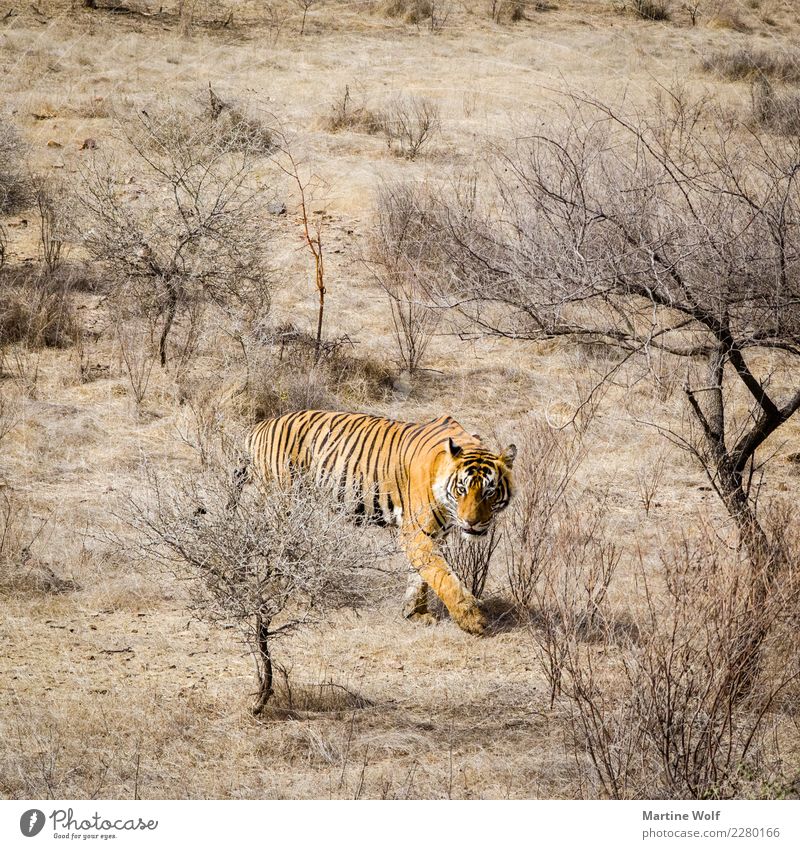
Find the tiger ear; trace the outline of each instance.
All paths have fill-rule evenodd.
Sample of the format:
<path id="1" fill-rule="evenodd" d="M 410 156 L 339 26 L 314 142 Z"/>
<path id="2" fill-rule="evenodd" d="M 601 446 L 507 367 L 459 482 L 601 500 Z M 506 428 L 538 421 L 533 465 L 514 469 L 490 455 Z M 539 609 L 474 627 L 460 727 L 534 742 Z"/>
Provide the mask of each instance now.
<path id="1" fill-rule="evenodd" d="M 513 468 L 513 463 L 517 455 L 517 449 L 515 445 L 511 444 L 502 452 L 499 458 L 508 468 Z"/>
<path id="2" fill-rule="evenodd" d="M 453 441 L 452 437 L 449 437 L 446 444 L 446 450 L 449 455 L 453 458 L 457 458 L 461 454 L 463 449 L 459 446 Z"/>

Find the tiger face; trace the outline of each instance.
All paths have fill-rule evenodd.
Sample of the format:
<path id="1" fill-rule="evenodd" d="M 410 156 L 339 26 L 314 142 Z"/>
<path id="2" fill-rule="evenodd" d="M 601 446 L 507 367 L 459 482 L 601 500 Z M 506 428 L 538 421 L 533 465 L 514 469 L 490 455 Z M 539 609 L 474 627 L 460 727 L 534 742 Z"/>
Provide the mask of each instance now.
<path id="1" fill-rule="evenodd" d="M 465 536 L 482 536 L 486 534 L 495 515 L 507 507 L 513 492 L 513 487 L 511 471 L 517 450 L 513 443 L 498 456 L 481 447 L 459 447 L 450 437 L 445 446 L 449 464 L 447 481 L 444 489 L 453 527 L 460 529 Z"/>

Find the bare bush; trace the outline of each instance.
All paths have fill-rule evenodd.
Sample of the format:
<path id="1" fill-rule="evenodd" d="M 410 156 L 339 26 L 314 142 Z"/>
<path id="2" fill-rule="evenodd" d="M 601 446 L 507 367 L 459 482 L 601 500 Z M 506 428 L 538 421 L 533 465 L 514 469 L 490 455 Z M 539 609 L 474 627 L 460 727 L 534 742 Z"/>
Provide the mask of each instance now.
<path id="1" fill-rule="evenodd" d="M 383 14 L 391 18 L 398 18 L 406 23 L 415 25 L 419 27 L 426 25 L 432 32 L 443 28 L 450 13 L 450 8 L 449 4 L 440 0 L 388 0 L 381 7 Z"/>
<path id="2" fill-rule="evenodd" d="M 290 488 L 249 486 L 240 494 L 226 464 L 212 464 L 204 473 L 175 478 L 168 487 L 150 473 L 146 497 L 131 504 L 132 523 L 140 534 L 139 547 L 162 567 L 188 583 L 192 596 L 192 613 L 203 620 L 237 625 L 256 660 L 258 670 L 258 687 L 253 713 L 261 713 L 273 692 L 272 641 L 304 624 L 315 622 L 327 611 L 343 607 L 360 607 L 368 597 L 375 579 L 377 553 L 366 532 L 346 520 L 342 508 L 310 481 L 299 477 Z"/>
<path id="3" fill-rule="evenodd" d="M 143 110 L 128 137 L 138 163 L 155 186 L 145 193 L 130 185 L 120 164 L 96 155 L 83 172 L 79 193 L 90 220 L 84 234 L 84 244 L 91 257 L 103 265 L 110 294 L 120 301 L 137 303 L 144 314 L 160 319 L 159 357 L 162 366 L 167 365 L 169 337 L 178 314 L 186 311 L 192 303 L 206 301 L 247 321 L 267 314 L 270 300 L 270 276 L 267 253 L 269 227 L 264 207 L 267 193 L 255 183 L 254 169 L 263 151 L 248 132 L 225 126 L 206 112 L 194 117 L 177 110 L 151 115 Z"/>
<path id="4" fill-rule="evenodd" d="M 645 613 L 637 621 L 636 638 L 626 642 L 619 657 L 625 676 L 611 680 L 601 669 L 592 648 L 570 641 L 563 642 L 562 703 L 570 718 L 574 743 L 585 752 L 603 794 L 615 798 L 735 798 L 759 783 L 761 793 L 774 782 L 780 763 L 780 746 L 774 709 L 782 691 L 799 675 L 797 634 L 791 631 L 798 590 L 796 576 L 756 614 L 763 618 L 758 628 L 753 628 L 750 598 L 766 575 L 753 575 L 749 563 L 707 533 L 698 540 L 686 538 L 662 556 L 666 597 L 659 592 L 643 566 L 638 578 L 645 591 Z M 763 662 L 777 653 L 785 660 L 787 638 L 791 647 L 788 666 Z M 757 681 L 745 685 L 744 668 L 758 668 Z M 757 646 L 751 638 L 755 631 L 762 636 Z"/>
<path id="5" fill-rule="evenodd" d="M 580 641 L 603 635 L 607 625 L 604 604 L 621 556 L 620 548 L 610 538 L 607 527 L 606 506 L 603 502 L 590 502 L 579 507 L 563 503 L 546 532 L 545 543 L 548 559 L 539 565 L 538 573 L 530 585 L 535 607 L 533 619 L 537 626 L 535 643 L 538 658 L 550 687 L 551 708 L 562 689 L 562 682 L 571 655 L 578 651 Z"/>
<path id="6" fill-rule="evenodd" d="M 416 158 L 438 132 L 441 127 L 438 106 L 427 98 L 412 96 L 398 96 L 387 105 L 384 117 L 384 131 L 389 148 L 399 156 L 412 160 Z"/>
<path id="7" fill-rule="evenodd" d="M 372 235 L 367 262 L 376 282 L 386 295 L 390 306 L 399 360 L 403 368 L 412 374 L 420 367 L 433 335 L 439 325 L 441 313 L 430 298 L 439 283 L 433 278 L 440 273 L 442 265 L 437 246 L 424 217 L 417 187 L 401 184 L 387 185 L 380 188 L 377 199 L 377 223 Z"/>
<path id="8" fill-rule="evenodd" d="M 313 176 L 305 180 L 301 176 L 300 167 L 289 145 L 284 142 L 282 153 L 284 161 L 278 163 L 280 168 L 292 181 L 297 188 L 304 241 L 314 263 L 314 281 L 317 294 L 317 314 L 315 348 L 315 363 L 320 359 L 323 343 L 323 326 L 327 288 L 325 278 L 323 242 L 322 236 L 324 224 L 323 215 L 312 216 L 310 209 L 311 197 L 315 189 L 320 189 L 319 181 Z"/>
<path id="9" fill-rule="evenodd" d="M 263 4 L 263 10 L 265 17 L 266 25 L 270 34 L 272 46 L 276 46 L 292 13 L 290 8 L 287 4 L 279 2 L 267 2 Z"/>
<path id="10" fill-rule="evenodd" d="M 542 577 L 556 557 L 559 541 L 558 520 L 566 521 L 566 531 L 570 522 L 564 518 L 568 512 L 568 504 L 575 475 L 585 454 L 585 449 L 578 434 L 553 429 L 543 423 L 530 422 L 519 438 L 523 446 L 515 468 L 517 492 L 506 512 L 503 555 L 508 584 L 513 599 L 520 610 L 529 611 Z"/>
<path id="11" fill-rule="evenodd" d="M 800 314 L 796 298 L 800 249 L 800 188 L 797 181 L 800 137 L 765 137 L 704 102 L 691 101 L 678 91 L 644 119 L 577 95 L 567 107 L 563 129 L 522 139 L 499 157 L 494 188 L 484 206 L 428 196 L 429 207 L 419 212 L 449 260 L 441 291 L 483 331 L 512 338 L 566 338 L 610 344 L 621 353 L 599 380 L 611 379 L 631 359 L 658 350 L 685 363 L 688 373 L 684 391 L 692 424 L 686 429 L 661 428 L 699 462 L 725 506 L 758 572 L 776 557 L 757 515 L 756 490 L 750 488 L 760 447 L 800 408 L 795 366 L 800 350 Z M 735 413 L 739 403 L 748 409 L 745 418 Z M 772 352 L 760 361 L 758 351 Z"/>
<path id="12" fill-rule="evenodd" d="M 413 375 L 421 366 L 429 344 L 440 322 L 440 313 L 428 303 L 425 302 L 423 293 L 417 290 L 409 279 L 396 279 L 391 281 L 383 281 L 382 285 L 389 301 L 395 338 L 400 362 L 404 370 Z"/>
<path id="13" fill-rule="evenodd" d="M 68 250 L 67 234 L 70 224 L 66 191 L 63 186 L 52 180 L 37 178 L 34 182 L 34 195 L 39 216 L 39 233 L 42 258 L 49 274 L 54 275 L 60 268 Z"/>
<path id="14" fill-rule="evenodd" d="M 179 402 L 185 413 L 176 424 L 176 431 L 181 441 L 197 452 L 201 466 L 205 468 L 212 462 L 218 450 L 224 448 L 224 438 L 223 422 L 227 417 L 225 407 L 226 396 L 220 391 L 220 387 L 205 377 L 191 379 L 184 375 L 180 381 L 179 392 Z"/>
<path id="15" fill-rule="evenodd" d="M 253 156 L 258 154 L 267 155 L 275 151 L 276 146 L 272 131 L 261 118 L 249 113 L 247 105 L 240 105 L 235 102 L 224 99 L 209 85 L 209 110 L 208 115 L 221 150 L 226 149 L 230 152 L 243 153 Z"/>
<path id="16" fill-rule="evenodd" d="M 307 16 L 309 11 L 321 1 L 319 0 L 295 0 L 295 4 L 298 6 L 302 13 L 301 25 L 300 28 L 299 35 L 304 35 Z"/>
<path id="17" fill-rule="evenodd" d="M 120 355 L 128 380 L 135 406 L 137 417 L 141 412 L 141 406 L 147 391 L 156 359 L 156 354 L 151 348 L 153 335 L 152 328 L 141 327 L 132 322 L 126 323 L 119 321 L 116 328 L 116 336 L 120 351 Z"/>
<path id="18" fill-rule="evenodd" d="M 0 444 L 15 429 L 22 419 L 22 413 L 20 406 L 10 392 L 5 390 L 0 392 Z M 2 366 L 2 361 L 0 358 L 0 366 Z"/>
<path id="19" fill-rule="evenodd" d="M 0 222 L 0 273 L 5 265 L 8 255 L 8 236 L 7 231 L 4 226 Z"/>
<path id="20" fill-rule="evenodd" d="M 525 19 L 526 0 L 490 0 L 489 9 L 489 14 L 492 20 L 496 23 L 515 23 Z M 539 4 L 532 4 L 535 6 L 541 5 Z M 544 6 L 548 4 L 540 4 Z"/>
<path id="21" fill-rule="evenodd" d="M 664 476 L 667 466 L 667 458 L 665 453 L 660 452 L 655 459 L 649 460 L 637 470 L 636 475 L 639 497 L 646 514 L 649 515 L 652 508 L 655 504 L 655 499 L 664 482 Z"/>
<path id="22" fill-rule="evenodd" d="M 692 27 L 696 26 L 700 15 L 700 13 L 704 6 L 703 0 L 687 0 L 689 1 L 682 4 L 682 9 L 684 9 L 688 15 Z"/>
<path id="23" fill-rule="evenodd" d="M 0 491 L 0 595 L 22 592 L 41 594 L 59 594 L 73 591 L 80 588 L 75 581 L 57 574 L 52 563 L 41 556 L 39 552 L 47 549 L 45 537 L 48 527 L 52 528 L 50 514 L 41 515 L 33 511 L 30 504 L 11 488 L 3 487 Z"/>

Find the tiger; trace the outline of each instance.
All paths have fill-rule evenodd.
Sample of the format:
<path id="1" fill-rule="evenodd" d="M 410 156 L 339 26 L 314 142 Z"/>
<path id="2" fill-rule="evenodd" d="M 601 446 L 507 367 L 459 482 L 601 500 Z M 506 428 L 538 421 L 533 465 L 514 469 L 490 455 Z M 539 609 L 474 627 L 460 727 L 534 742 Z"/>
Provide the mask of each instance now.
<path id="1" fill-rule="evenodd" d="M 435 620 L 428 608 L 428 586 L 437 594 L 459 627 L 470 634 L 481 635 L 488 621 L 474 596 L 470 593 L 442 556 L 441 543 L 454 528 L 470 538 L 486 535 L 495 517 L 509 505 L 513 492 L 512 469 L 517 450 L 513 443 L 497 455 L 486 448 L 477 434 L 470 434 L 449 415 L 422 423 L 406 422 L 365 414 L 319 410 L 303 410 L 260 421 L 249 430 L 246 440 L 248 462 L 263 479 L 289 483 L 294 469 L 310 474 L 319 485 L 334 492 L 347 511 L 362 521 L 399 528 L 399 540 L 412 568 L 402 612 L 407 619 L 431 624 Z M 240 481 L 251 474 L 249 466 L 239 470 Z"/>

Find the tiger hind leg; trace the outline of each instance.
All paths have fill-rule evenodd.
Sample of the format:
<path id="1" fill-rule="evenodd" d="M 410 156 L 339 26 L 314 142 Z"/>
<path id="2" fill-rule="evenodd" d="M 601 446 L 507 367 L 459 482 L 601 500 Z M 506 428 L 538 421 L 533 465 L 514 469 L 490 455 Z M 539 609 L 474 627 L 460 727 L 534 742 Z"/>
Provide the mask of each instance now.
<path id="1" fill-rule="evenodd" d="M 433 624 L 436 620 L 428 610 L 428 586 L 417 572 L 413 571 L 410 576 L 404 600 L 403 611 L 403 616 L 408 619 L 425 624 Z"/>

